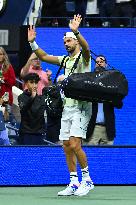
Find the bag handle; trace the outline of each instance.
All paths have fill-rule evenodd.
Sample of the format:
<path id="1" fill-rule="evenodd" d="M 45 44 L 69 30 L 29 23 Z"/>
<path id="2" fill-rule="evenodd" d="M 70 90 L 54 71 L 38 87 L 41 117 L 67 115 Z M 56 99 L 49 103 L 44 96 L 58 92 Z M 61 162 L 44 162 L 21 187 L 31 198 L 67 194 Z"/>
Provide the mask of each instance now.
<path id="1" fill-rule="evenodd" d="M 64 56 L 61 63 L 59 68 L 57 72 L 54 80 L 53 83 L 54 85 L 56 82 L 56 81 L 61 69 L 62 69 L 64 61 L 65 60 L 67 56 Z"/>

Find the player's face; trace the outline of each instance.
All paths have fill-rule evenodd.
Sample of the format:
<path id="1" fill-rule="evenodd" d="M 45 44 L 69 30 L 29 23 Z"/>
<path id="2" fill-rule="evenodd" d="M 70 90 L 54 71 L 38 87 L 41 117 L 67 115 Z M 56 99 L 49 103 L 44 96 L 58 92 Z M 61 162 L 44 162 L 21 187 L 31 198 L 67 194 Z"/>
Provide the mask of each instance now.
<path id="1" fill-rule="evenodd" d="M 77 40 L 74 39 L 70 37 L 66 37 L 65 39 L 64 37 L 64 43 L 65 47 L 68 52 L 71 52 L 75 50 L 77 45 Z"/>

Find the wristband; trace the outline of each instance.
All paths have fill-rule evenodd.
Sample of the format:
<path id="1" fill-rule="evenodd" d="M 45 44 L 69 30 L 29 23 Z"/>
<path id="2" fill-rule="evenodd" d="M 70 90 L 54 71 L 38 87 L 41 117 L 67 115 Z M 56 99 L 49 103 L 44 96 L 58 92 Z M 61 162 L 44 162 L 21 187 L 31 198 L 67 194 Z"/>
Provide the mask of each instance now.
<path id="1" fill-rule="evenodd" d="M 33 51 L 37 50 L 39 47 L 35 41 L 33 42 L 29 42 L 30 46 L 31 47 Z"/>
<path id="2" fill-rule="evenodd" d="M 76 32 L 74 32 L 75 37 L 76 36 L 80 34 L 80 32 L 78 31 Z"/>

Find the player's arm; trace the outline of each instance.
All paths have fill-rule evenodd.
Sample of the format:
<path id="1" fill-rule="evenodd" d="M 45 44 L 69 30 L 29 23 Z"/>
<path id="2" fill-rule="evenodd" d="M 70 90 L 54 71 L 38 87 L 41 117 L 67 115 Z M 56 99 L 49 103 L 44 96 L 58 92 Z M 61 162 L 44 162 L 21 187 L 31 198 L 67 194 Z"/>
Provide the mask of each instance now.
<path id="1" fill-rule="evenodd" d="M 79 15 L 74 15 L 74 16 L 73 20 L 70 21 L 69 26 L 72 31 L 76 36 L 79 43 L 82 49 L 82 53 L 83 57 L 87 63 L 88 61 L 89 63 L 90 57 L 90 49 L 88 44 L 86 40 L 85 39 L 78 30 L 80 24 L 82 20 L 81 16 L 78 14 Z"/>
<path id="2" fill-rule="evenodd" d="M 35 41 L 36 36 L 36 32 L 34 27 L 32 26 L 31 25 L 28 29 L 28 40 L 32 49 L 40 60 L 43 61 L 47 62 L 48 63 L 55 64 L 59 65 L 60 64 L 57 56 L 53 56 L 49 55 L 43 50 L 39 47 Z"/>

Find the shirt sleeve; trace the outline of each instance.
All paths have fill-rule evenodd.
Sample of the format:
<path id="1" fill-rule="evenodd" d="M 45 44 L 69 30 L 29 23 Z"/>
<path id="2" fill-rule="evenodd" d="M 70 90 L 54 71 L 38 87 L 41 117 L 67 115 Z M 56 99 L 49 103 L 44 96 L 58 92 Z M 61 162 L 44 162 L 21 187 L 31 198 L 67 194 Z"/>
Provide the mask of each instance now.
<path id="1" fill-rule="evenodd" d="M 58 56 L 59 63 L 61 66 L 61 63 L 64 57 L 64 55 L 62 56 Z"/>

